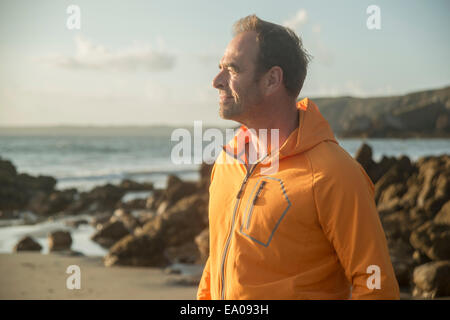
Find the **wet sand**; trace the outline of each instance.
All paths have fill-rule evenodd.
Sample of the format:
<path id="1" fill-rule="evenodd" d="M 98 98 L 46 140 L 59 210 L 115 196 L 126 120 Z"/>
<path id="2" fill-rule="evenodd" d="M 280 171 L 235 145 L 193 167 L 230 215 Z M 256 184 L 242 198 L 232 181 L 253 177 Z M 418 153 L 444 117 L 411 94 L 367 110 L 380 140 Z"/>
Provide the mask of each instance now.
<path id="1" fill-rule="evenodd" d="M 71 257 L 54 254 L 28 253 L 0 253 L 0 299 L 88 299 L 158 299 L 162 300 L 169 299 L 175 300 L 182 299 L 195 299 L 197 286 L 181 286 L 168 283 L 173 276 L 166 274 L 162 269 L 154 268 L 120 267 L 105 267 L 102 262 L 102 257 Z M 65 272 L 69 265 L 79 265 L 81 273 L 81 288 L 69 290 L 66 286 L 67 278 L 72 275 Z"/>

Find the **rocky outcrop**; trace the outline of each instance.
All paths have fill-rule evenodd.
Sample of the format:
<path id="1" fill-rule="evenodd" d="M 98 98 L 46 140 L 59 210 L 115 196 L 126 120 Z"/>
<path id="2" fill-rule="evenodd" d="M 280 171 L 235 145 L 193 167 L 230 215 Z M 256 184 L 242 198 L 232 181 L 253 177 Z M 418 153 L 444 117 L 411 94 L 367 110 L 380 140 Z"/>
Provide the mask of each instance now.
<path id="1" fill-rule="evenodd" d="M 419 297 L 440 297 L 446 290 L 436 289 L 436 285 L 425 285 L 423 279 L 441 279 L 441 269 L 441 264 L 429 264 L 450 260 L 450 225 L 449 221 L 450 199 L 450 155 L 423 157 L 414 163 L 407 157 L 392 158 L 384 157 L 378 164 L 371 159 L 371 151 L 369 145 L 363 145 L 355 157 L 371 178 L 375 185 L 375 199 L 387 240 L 394 268 L 400 287 L 414 289 L 415 294 Z"/>
<path id="2" fill-rule="evenodd" d="M 115 221 L 109 221 L 104 224 L 99 226 L 98 231 L 92 235 L 91 239 L 99 244 L 105 248 L 110 248 L 115 243 L 124 237 L 130 234 L 130 231 L 126 227 L 122 221 L 117 220 Z"/>
<path id="3" fill-rule="evenodd" d="M 196 251 L 196 245 L 192 246 L 195 237 L 206 227 L 203 217 L 207 208 L 208 196 L 195 194 L 183 198 L 159 215 L 157 215 L 143 226 L 135 230 L 133 235 L 124 238 L 114 245 L 105 258 L 105 265 L 109 266 L 114 265 L 157 266 L 165 265 L 170 262 L 196 260 L 199 255 Z M 185 255 L 188 247 L 194 256 L 188 260 Z"/>
<path id="4" fill-rule="evenodd" d="M 55 251 L 57 251 L 70 250 L 72 243 L 72 238 L 70 232 L 61 230 L 57 230 L 59 231 L 54 231 L 50 233 L 49 232 L 48 238 L 49 250 L 50 252 Z"/>
<path id="5" fill-rule="evenodd" d="M 416 92 L 400 96 L 364 98 L 348 97 L 324 98 L 311 98 L 319 107 L 322 114 L 327 119 L 335 134 L 340 137 L 375 137 L 379 138 L 386 137 L 450 137 L 450 86 L 441 89 Z"/>
<path id="6" fill-rule="evenodd" d="M 42 246 L 30 236 L 26 236 L 21 239 L 18 242 L 14 247 L 13 250 L 14 252 L 27 251 L 40 251 L 42 250 Z"/>
<path id="7" fill-rule="evenodd" d="M 18 174 L 15 167 L 10 161 L 0 158 L 0 185 L 2 186 L 0 189 L 0 210 L 26 210 L 29 202 L 33 197 L 40 193 L 47 194 L 53 191 L 57 181 L 53 177 L 47 176 L 43 176 L 33 177 L 27 174 Z"/>
<path id="8" fill-rule="evenodd" d="M 434 298 L 444 296 L 450 296 L 450 260 L 445 261 L 429 262 L 414 269 L 414 283 L 413 296 L 420 298 Z"/>

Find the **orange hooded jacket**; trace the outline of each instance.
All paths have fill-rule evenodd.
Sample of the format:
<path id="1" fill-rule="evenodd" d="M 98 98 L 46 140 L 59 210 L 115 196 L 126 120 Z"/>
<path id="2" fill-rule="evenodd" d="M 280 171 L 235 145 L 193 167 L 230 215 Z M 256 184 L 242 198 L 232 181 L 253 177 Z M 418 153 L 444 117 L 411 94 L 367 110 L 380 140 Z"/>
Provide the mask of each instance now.
<path id="1" fill-rule="evenodd" d="M 283 145 L 271 157 L 270 161 L 264 161 L 246 166 L 245 150 L 239 144 L 239 139 L 247 130 L 243 126 L 215 162 L 211 176 L 209 212 L 210 234 L 210 254 L 205 266 L 197 295 L 199 299 L 399 299 L 399 289 L 390 259 L 386 241 L 374 200 L 374 186 L 362 167 L 338 144 L 329 125 L 312 101 L 306 98 L 296 103 L 299 110 L 299 127 L 293 131 Z M 277 160 L 277 171 L 269 174 L 263 171 L 274 164 Z"/>

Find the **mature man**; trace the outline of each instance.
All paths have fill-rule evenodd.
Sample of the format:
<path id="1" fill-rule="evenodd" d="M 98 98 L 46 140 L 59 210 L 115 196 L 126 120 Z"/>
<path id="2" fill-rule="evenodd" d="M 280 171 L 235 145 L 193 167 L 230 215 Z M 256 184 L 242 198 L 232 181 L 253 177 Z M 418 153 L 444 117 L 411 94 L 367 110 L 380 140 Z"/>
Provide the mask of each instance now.
<path id="1" fill-rule="evenodd" d="M 234 37 L 229 44 L 219 65 L 220 70 L 212 85 L 220 91 L 220 116 L 243 124 L 236 135 L 216 160 L 211 176 L 209 213 L 210 229 L 210 253 L 198 290 L 198 299 L 399 299 L 399 290 L 390 259 L 385 238 L 374 201 L 374 186 L 362 167 L 338 144 L 328 124 L 312 101 L 306 98 L 296 103 L 306 75 L 308 58 L 297 35 L 290 29 L 264 21 L 253 15 L 240 19 L 234 26 Z M 253 140 L 260 140 L 259 129 L 266 129 L 280 140 L 268 145 L 266 156 L 250 161 Z"/>

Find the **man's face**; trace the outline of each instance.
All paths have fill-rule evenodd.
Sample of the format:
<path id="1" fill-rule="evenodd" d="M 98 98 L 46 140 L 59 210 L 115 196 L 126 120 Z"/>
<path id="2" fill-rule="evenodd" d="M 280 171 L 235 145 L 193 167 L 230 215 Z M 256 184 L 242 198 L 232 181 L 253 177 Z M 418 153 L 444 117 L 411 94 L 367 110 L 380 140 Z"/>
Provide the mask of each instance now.
<path id="1" fill-rule="evenodd" d="M 224 55 L 219 64 L 220 71 L 213 81 L 213 86 L 219 90 L 220 102 L 220 116 L 225 119 L 233 120 L 241 122 L 251 115 L 261 101 L 262 97 L 255 77 L 255 73 L 258 51 L 259 49 L 256 40 L 256 32 L 244 32 L 234 37 L 227 47 Z"/>

